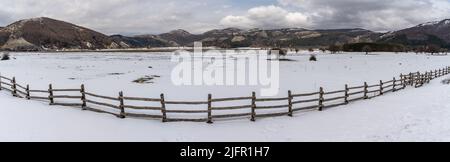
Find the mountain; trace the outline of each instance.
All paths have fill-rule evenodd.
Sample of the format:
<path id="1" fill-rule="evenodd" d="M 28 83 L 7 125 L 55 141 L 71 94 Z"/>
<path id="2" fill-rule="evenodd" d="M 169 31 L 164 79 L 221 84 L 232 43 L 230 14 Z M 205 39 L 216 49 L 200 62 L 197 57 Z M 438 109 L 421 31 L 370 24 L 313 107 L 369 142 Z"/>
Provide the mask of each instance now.
<path id="1" fill-rule="evenodd" d="M 133 36 L 133 37 L 118 35 L 113 35 L 109 37 L 115 42 L 120 42 L 121 47 L 128 48 L 139 48 L 156 47 L 160 47 L 177 46 L 177 44 L 174 44 L 166 40 L 160 39 L 155 36 L 151 35 Z"/>
<path id="2" fill-rule="evenodd" d="M 214 30 L 203 34 L 205 38 L 202 41 L 207 45 L 223 47 L 243 47 L 247 46 L 258 47 L 271 47 L 275 46 L 286 47 L 299 47 L 312 46 L 316 47 L 321 46 L 327 46 L 333 44 L 341 44 L 359 42 L 372 42 L 376 40 L 378 34 L 369 30 L 359 29 L 347 29 L 325 30 L 310 30 L 302 28 L 295 28 L 277 29 L 269 30 L 253 29 L 246 31 L 236 29 L 232 29 L 219 30 Z"/>
<path id="3" fill-rule="evenodd" d="M 201 39 L 201 35 L 198 35 L 192 34 L 184 30 L 180 29 L 176 30 L 175 30 L 168 33 L 164 33 L 156 36 L 158 38 L 163 39 L 161 40 L 166 40 L 177 46 L 188 46 L 194 44 L 192 43 Z"/>
<path id="4" fill-rule="evenodd" d="M 372 42 L 378 39 L 381 34 L 376 33 L 365 29 L 345 29 L 323 30 L 311 30 L 300 28 L 292 28 L 280 29 L 264 30 L 258 29 L 244 30 L 236 28 L 227 28 L 223 29 L 216 29 L 200 34 L 193 34 L 181 29 L 157 35 L 144 35 L 129 37 L 121 40 L 129 44 L 150 47 L 169 45 L 170 46 L 192 46 L 195 41 L 202 41 L 204 46 L 213 46 L 225 48 L 244 47 L 269 47 L 278 46 L 282 47 L 325 46 L 332 44 L 340 44 L 364 42 Z M 153 41 L 140 41 L 143 39 L 149 39 Z M 154 40 L 158 40 L 159 43 L 155 43 Z M 129 39 L 134 40 L 131 43 Z"/>
<path id="5" fill-rule="evenodd" d="M 2 49 L 13 50 L 27 51 L 59 49 L 95 49 L 116 48 L 120 48 L 120 44 L 113 41 L 107 35 L 79 26 L 69 23 L 44 17 L 39 18 L 35 18 L 18 21 L 9 25 L 4 28 L 0 29 L 0 45 Z"/>
<path id="6" fill-rule="evenodd" d="M 255 28 L 257 29 L 244 30 L 236 28 L 228 28 L 211 30 L 201 34 L 193 34 L 181 29 L 176 30 L 166 33 L 155 35 L 143 35 L 131 36 L 115 35 L 109 36 L 93 30 L 66 22 L 44 17 L 17 21 L 5 27 L 0 27 L 0 46 L 2 50 L 26 51 L 71 49 L 72 50 L 88 49 L 92 50 L 103 49 L 138 48 L 161 47 L 192 46 L 195 41 L 202 41 L 204 46 L 213 46 L 225 48 L 246 47 L 323 47 L 331 45 L 336 45 L 366 43 L 398 44 L 408 46 L 422 46 L 431 44 L 440 46 L 450 48 L 450 19 L 422 24 L 409 28 L 397 31 L 385 33 L 380 33 L 358 28 L 350 29 L 321 29 L 315 30 L 300 28 L 271 29 L 267 30 Z"/>
<path id="7" fill-rule="evenodd" d="M 301 28 L 291 28 L 266 30 L 258 29 L 244 30 L 236 28 L 216 29 L 200 34 L 192 34 L 184 30 L 180 29 L 157 35 L 144 35 L 130 36 L 116 35 L 108 36 L 90 29 L 62 21 L 43 17 L 18 21 L 12 24 L 0 29 L 0 45 L 2 49 L 19 51 L 42 50 L 77 49 L 88 49 L 137 48 L 178 46 L 192 46 L 195 41 L 202 41 L 205 46 L 213 46 L 226 48 L 241 47 L 269 47 L 278 46 L 282 47 L 325 46 L 332 44 L 339 44 L 365 42 L 374 42 L 379 34 L 368 30 L 360 29 L 313 30 Z"/>
<path id="8" fill-rule="evenodd" d="M 383 35 L 379 41 L 384 42 L 395 43 L 407 45 L 412 46 L 424 46 L 432 44 L 440 46 L 450 48 L 450 19 L 446 19 L 446 20 L 431 22 L 420 24 L 416 26 Z"/>

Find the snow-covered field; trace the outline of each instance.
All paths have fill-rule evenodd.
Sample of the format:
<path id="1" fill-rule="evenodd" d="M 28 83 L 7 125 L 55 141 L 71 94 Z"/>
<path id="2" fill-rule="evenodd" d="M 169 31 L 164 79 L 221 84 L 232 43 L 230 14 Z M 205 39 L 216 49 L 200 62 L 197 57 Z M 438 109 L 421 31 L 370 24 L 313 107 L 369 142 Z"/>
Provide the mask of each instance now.
<path id="1" fill-rule="evenodd" d="M 206 100 L 208 93 L 212 93 L 215 97 L 228 97 L 251 96 L 252 91 L 259 92 L 263 86 L 174 86 L 171 79 L 171 73 L 177 63 L 170 61 L 171 53 L 58 53 L 17 53 L 12 55 L 16 60 L 0 62 L 0 73 L 5 76 L 16 76 L 18 83 L 24 84 L 29 83 L 32 89 L 47 89 L 50 82 L 56 88 L 78 88 L 81 84 L 85 84 L 87 91 L 108 95 L 117 96 L 119 91 L 124 91 L 125 95 L 158 98 L 161 93 L 165 93 L 166 98 L 177 100 Z M 280 88 L 278 96 L 286 96 L 289 89 L 296 93 L 318 91 L 319 87 L 324 87 L 327 91 L 343 89 L 345 84 L 357 86 L 362 85 L 366 80 L 370 84 L 377 83 L 381 80 L 390 80 L 394 77 L 398 77 L 401 73 L 405 73 L 443 68 L 449 65 L 450 56 L 432 56 L 408 54 L 375 53 L 371 55 L 366 55 L 358 53 L 335 55 L 318 55 L 318 62 L 308 62 L 309 55 L 303 54 L 288 56 L 287 58 L 297 61 L 285 62 L 280 62 Z M 161 76 L 152 80 L 153 84 L 137 84 L 131 82 L 141 77 L 154 75 Z"/>
<path id="2" fill-rule="evenodd" d="M 0 140 L 5 141 L 171 141 L 448 141 L 450 136 L 450 125 L 446 124 L 450 118 L 449 86 L 440 83 L 442 77 L 422 88 L 416 89 L 412 88 L 370 100 L 358 102 L 322 112 L 310 112 L 303 114 L 296 114 L 295 118 L 283 117 L 259 120 L 253 124 L 247 120 L 223 121 L 211 125 L 200 123 L 161 123 L 153 120 L 127 119 L 121 120 L 109 115 L 93 113 L 65 107 L 51 106 L 47 103 L 14 98 L 4 92 L 0 93 L 0 102 L 2 103 L 0 123 Z M 0 62 L 0 73 L 6 76 L 16 76 L 19 83 L 30 83 L 33 89 L 46 89 L 49 83 L 53 83 L 55 88 L 75 88 L 84 82 L 88 91 L 109 95 L 114 95 L 123 90 L 125 94 L 132 96 L 151 97 L 158 97 L 160 93 L 165 93 L 168 99 L 179 100 L 193 100 L 206 99 L 207 93 L 213 93 L 215 97 L 228 97 L 249 96 L 252 91 L 259 91 L 259 86 L 176 86 L 171 83 L 170 73 L 176 63 L 170 62 L 170 53 L 66 53 L 62 54 L 50 53 L 13 53 L 14 60 Z M 435 69 L 449 66 L 450 56 L 433 56 L 409 54 L 377 53 L 368 56 L 356 52 L 337 55 L 318 55 L 318 62 L 308 62 L 309 55 L 294 55 L 286 57 L 296 61 L 280 63 L 280 96 L 285 96 L 288 89 L 298 93 L 316 91 L 322 86 L 330 90 L 342 89 L 345 84 L 360 85 L 364 82 L 377 83 L 380 79 L 389 80 L 402 73 Z M 142 84 L 132 83 L 133 80 L 146 75 L 158 75 L 153 84 Z"/>

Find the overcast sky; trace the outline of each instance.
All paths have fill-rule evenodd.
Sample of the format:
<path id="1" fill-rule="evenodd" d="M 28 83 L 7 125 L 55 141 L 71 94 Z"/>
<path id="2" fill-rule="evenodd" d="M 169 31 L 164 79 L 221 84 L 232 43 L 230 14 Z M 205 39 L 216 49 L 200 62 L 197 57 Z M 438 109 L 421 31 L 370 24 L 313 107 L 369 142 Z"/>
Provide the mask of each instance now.
<path id="1" fill-rule="evenodd" d="M 45 16 L 66 21 L 97 30 L 106 34 L 141 34 L 148 33 L 153 34 L 165 32 L 175 29 L 184 29 L 193 33 L 200 33 L 215 28 L 238 27 L 247 29 L 252 28 L 262 28 L 266 29 L 275 28 L 295 27 L 328 29 L 333 28 L 346 28 L 353 27 L 364 28 L 376 31 L 391 31 L 416 25 L 422 23 L 450 18 L 450 0 L 70 0 L 0 0 L 0 26 L 4 26 L 20 19 Z"/>

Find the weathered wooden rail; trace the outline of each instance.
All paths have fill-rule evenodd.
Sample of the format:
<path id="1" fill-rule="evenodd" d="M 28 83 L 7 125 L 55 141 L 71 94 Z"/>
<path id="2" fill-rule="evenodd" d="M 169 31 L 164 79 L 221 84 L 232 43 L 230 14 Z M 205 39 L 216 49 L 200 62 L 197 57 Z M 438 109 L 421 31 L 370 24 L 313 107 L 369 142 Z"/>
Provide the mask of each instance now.
<path id="1" fill-rule="evenodd" d="M 10 92 L 13 96 L 21 98 L 48 101 L 50 105 L 54 105 L 75 107 L 79 107 L 84 110 L 114 115 L 120 118 L 125 118 L 130 117 L 134 118 L 157 119 L 163 122 L 203 122 L 212 123 L 217 120 L 241 118 L 249 118 L 252 122 L 259 118 L 282 116 L 288 116 L 293 117 L 296 112 L 311 111 L 322 111 L 329 108 L 345 105 L 355 101 L 371 99 L 385 94 L 402 90 L 410 86 L 418 88 L 428 83 L 434 79 L 449 74 L 450 67 L 429 71 L 423 73 L 417 72 L 406 74 L 402 74 L 397 78 L 387 81 L 380 80 L 377 84 L 370 85 L 366 82 L 360 86 L 354 86 L 344 85 L 343 90 L 327 91 L 321 87 L 317 92 L 303 93 L 297 94 L 289 90 L 286 97 L 266 98 L 257 98 L 255 91 L 248 97 L 213 98 L 212 94 L 208 94 L 206 101 L 170 101 L 165 99 L 165 95 L 161 94 L 158 98 L 149 98 L 125 96 L 123 92 L 119 92 L 117 96 L 108 96 L 86 91 L 84 84 L 78 88 L 64 89 L 55 89 L 51 83 L 46 90 L 42 90 L 30 89 L 30 85 L 22 85 L 18 83 L 15 77 L 10 78 L 0 75 L 0 91 L 4 90 Z M 168 109 L 167 105 L 183 105 L 196 106 L 200 108 L 195 110 L 191 109 Z M 171 116 L 174 114 L 180 114 L 184 115 L 193 114 L 199 114 L 203 117 L 193 118 L 176 118 Z M 133 105 L 128 102 L 137 102 L 153 103 L 156 106 Z M 233 103 L 236 102 L 246 102 L 237 105 L 229 106 L 220 106 L 219 103 Z M 59 99 L 65 99 L 73 101 L 71 102 L 58 102 Z M 264 103 L 273 103 L 266 106 Z M 144 112 L 135 112 L 137 111 L 146 111 Z M 224 114 L 219 112 L 228 112 Z"/>

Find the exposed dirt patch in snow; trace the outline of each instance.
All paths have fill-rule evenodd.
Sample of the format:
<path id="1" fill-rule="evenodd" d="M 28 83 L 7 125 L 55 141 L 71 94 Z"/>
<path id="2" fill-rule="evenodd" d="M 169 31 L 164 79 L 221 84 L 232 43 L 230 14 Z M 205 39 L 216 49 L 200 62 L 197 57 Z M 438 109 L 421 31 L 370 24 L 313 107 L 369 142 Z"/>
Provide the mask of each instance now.
<path id="1" fill-rule="evenodd" d="M 108 75 L 124 75 L 126 73 L 108 73 Z"/>
<path id="2" fill-rule="evenodd" d="M 145 84 L 151 84 L 155 83 L 151 81 L 154 80 L 156 78 L 160 78 L 160 76 L 156 75 L 152 75 L 150 76 L 146 75 L 146 76 L 139 78 L 133 81 L 134 83 Z"/>
<path id="3" fill-rule="evenodd" d="M 446 79 L 442 81 L 442 84 L 450 84 L 450 79 Z"/>

